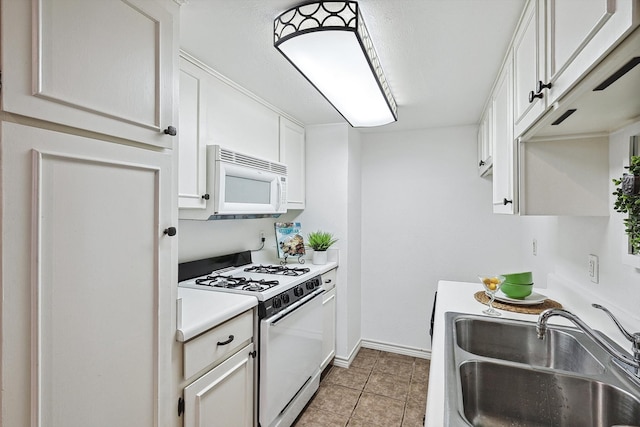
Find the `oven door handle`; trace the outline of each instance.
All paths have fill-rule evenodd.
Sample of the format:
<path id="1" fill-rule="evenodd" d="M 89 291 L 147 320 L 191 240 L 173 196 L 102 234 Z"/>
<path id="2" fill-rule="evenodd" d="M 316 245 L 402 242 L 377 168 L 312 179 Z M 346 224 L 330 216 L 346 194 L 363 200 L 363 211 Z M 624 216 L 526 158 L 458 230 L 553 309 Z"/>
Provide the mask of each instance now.
<path id="1" fill-rule="evenodd" d="M 294 304 L 286 309 L 265 320 L 265 321 L 271 325 L 274 325 L 278 322 L 284 317 L 293 312 L 301 308 L 307 303 L 326 291 L 323 289 L 316 289 L 311 293 Z"/>

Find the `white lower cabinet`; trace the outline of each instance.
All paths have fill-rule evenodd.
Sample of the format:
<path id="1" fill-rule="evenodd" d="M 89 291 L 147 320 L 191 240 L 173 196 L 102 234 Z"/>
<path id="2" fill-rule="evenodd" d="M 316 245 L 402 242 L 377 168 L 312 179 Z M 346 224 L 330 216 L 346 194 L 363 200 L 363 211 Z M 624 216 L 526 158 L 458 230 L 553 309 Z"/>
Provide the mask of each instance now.
<path id="1" fill-rule="evenodd" d="M 326 291 L 323 297 L 323 334 L 321 370 L 325 368 L 331 361 L 335 355 L 336 345 L 336 291 L 335 287 L 336 283 L 336 268 L 322 275 L 323 287 Z"/>
<path id="2" fill-rule="evenodd" d="M 177 421 L 172 396 L 167 392 L 172 386 L 171 362 L 175 325 L 172 309 L 175 299 L 175 278 L 172 257 L 177 241 L 170 227 L 176 216 L 175 199 L 172 195 L 172 159 L 170 153 L 162 153 L 14 123 L 1 122 L 2 212 L 1 216 L 2 298 L 0 302 L 2 345 L 2 381 L 4 391 L 2 395 L 2 424 L 8 426 L 69 427 L 101 427 L 124 426 L 150 427 L 171 426 Z"/>
<path id="3" fill-rule="evenodd" d="M 254 342 L 255 316 L 254 310 L 249 310 L 186 342 L 183 349 L 184 405 L 184 427 L 252 427 L 256 425 L 256 409 L 255 359 L 256 355 Z"/>
<path id="4" fill-rule="evenodd" d="M 254 422 L 254 372 L 253 343 L 247 345 L 221 364 L 204 375 L 184 389 L 185 406 L 184 427 L 212 427 L 216 426 L 225 427 L 252 427 Z"/>

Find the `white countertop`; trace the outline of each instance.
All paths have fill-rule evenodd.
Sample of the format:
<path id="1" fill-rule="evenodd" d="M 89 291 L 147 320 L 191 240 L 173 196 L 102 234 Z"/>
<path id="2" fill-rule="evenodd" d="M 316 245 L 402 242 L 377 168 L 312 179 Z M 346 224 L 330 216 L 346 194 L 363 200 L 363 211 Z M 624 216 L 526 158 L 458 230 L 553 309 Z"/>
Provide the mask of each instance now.
<path id="1" fill-rule="evenodd" d="M 474 293 L 482 289 L 480 282 L 474 283 L 443 281 L 439 281 L 435 317 L 434 331 L 432 347 L 427 407 L 425 423 L 425 427 L 444 427 L 445 366 L 445 343 L 444 316 L 446 312 L 456 312 L 480 315 L 488 307 L 475 300 Z M 542 294 L 562 304 L 564 308 L 577 315 L 593 328 L 602 332 L 615 341 L 623 348 L 629 351 L 632 345 L 627 342 L 611 320 L 600 310 L 592 308 L 589 303 L 598 301 L 588 295 L 580 295 L 572 294 L 570 289 L 562 287 L 558 282 L 553 288 L 543 289 L 534 289 L 535 292 Z M 500 310 L 501 318 L 524 320 L 534 322 L 538 319 L 538 315 L 523 314 Z M 617 312 L 614 307 L 607 307 L 618 317 L 623 325 L 638 321 L 636 319 L 625 317 L 626 313 Z M 574 326 L 571 322 L 558 316 L 549 318 L 549 324 Z"/>
<path id="2" fill-rule="evenodd" d="M 186 341 L 256 306 L 258 302 L 256 297 L 230 293 L 191 289 L 179 287 L 178 291 L 177 330 L 176 339 L 182 342 Z"/>

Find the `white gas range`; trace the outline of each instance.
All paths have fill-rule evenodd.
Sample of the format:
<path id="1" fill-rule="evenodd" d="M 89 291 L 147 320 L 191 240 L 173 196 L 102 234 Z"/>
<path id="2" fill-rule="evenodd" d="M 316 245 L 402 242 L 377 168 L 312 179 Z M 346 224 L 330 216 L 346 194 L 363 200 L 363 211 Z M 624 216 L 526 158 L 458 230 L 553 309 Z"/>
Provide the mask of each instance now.
<path id="1" fill-rule="evenodd" d="M 179 286 L 207 291 L 235 293 L 255 296 L 258 300 L 259 329 L 258 356 L 258 417 L 260 427 L 287 427 L 291 425 L 318 388 L 319 383 L 322 346 L 322 281 L 316 267 L 298 264 L 284 265 L 252 264 L 250 251 L 179 264 Z"/>

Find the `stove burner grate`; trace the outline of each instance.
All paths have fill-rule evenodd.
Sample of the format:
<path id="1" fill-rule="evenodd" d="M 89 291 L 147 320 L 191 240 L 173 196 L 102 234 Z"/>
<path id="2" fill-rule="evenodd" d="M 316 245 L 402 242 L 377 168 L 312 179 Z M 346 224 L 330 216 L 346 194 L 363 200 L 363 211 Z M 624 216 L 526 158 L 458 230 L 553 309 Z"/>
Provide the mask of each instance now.
<path id="1" fill-rule="evenodd" d="M 196 279 L 195 283 L 198 285 L 232 289 L 239 289 L 258 292 L 266 290 L 278 285 L 279 281 L 275 280 L 267 281 L 263 279 L 257 280 L 246 279 L 245 277 L 240 277 L 217 275 L 211 276 L 211 275 L 204 278 Z"/>
<path id="2" fill-rule="evenodd" d="M 244 269 L 245 272 L 251 272 L 267 274 L 272 274 L 288 276 L 299 276 L 310 272 L 309 268 L 290 267 L 278 265 L 258 265 L 250 267 Z"/>

